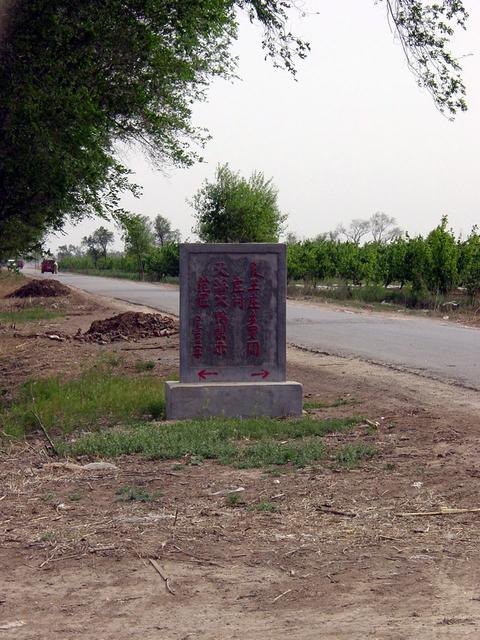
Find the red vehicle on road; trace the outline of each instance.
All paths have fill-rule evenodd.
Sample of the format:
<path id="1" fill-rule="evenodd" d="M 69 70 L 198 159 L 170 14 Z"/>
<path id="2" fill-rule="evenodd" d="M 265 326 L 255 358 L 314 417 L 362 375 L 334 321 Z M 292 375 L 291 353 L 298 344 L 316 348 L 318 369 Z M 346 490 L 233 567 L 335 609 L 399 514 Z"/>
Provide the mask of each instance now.
<path id="1" fill-rule="evenodd" d="M 58 265 L 55 259 L 43 259 L 41 265 L 41 272 L 42 274 L 48 272 L 55 274 L 58 273 Z"/>

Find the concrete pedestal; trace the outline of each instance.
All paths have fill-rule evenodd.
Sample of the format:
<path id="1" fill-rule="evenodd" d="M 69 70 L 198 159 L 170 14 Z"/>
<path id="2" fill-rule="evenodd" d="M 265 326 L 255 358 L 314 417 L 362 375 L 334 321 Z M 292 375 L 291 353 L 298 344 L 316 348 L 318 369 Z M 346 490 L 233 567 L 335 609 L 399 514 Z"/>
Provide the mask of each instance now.
<path id="1" fill-rule="evenodd" d="M 220 416 L 237 418 L 266 416 L 273 417 L 296 416 L 302 415 L 303 401 L 303 385 L 297 382 L 247 383 L 186 383 L 166 381 L 165 385 L 166 413 L 167 419 L 183 419 L 216 417 Z"/>

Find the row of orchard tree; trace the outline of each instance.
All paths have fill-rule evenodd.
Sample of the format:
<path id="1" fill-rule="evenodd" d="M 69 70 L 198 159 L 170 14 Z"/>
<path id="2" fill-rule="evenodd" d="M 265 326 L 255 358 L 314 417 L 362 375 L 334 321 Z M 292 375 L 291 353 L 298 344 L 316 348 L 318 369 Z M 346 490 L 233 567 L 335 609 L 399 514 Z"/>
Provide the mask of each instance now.
<path id="1" fill-rule="evenodd" d="M 458 287 L 463 287 L 471 298 L 475 299 L 480 292 L 480 235 L 475 227 L 466 239 L 457 238 L 449 228 L 446 215 L 439 225 L 426 236 L 410 237 L 406 234 L 386 242 L 372 241 L 362 245 L 358 242 L 343 241 L 323 235 L 315 239 L 289 243 L 288 250 L 288 279 L 313 284 L 337 280 L 348 286 L 377 284 L 385 287 L 395 284 L 402 288 L 407 284 L 418 297 L 425 293 L 437 296 L 449 294 Z"/>

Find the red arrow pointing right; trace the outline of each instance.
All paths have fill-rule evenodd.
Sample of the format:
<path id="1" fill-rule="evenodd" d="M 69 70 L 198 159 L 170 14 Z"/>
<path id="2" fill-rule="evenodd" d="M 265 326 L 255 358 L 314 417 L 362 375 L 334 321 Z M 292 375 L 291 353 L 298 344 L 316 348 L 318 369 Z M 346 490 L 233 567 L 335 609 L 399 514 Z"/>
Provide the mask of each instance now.
<path id="1" fill-rule="evenodd" d="M 270 372 L 266 370 L 263 370 L 259 372 L 255 372 L 251 373 L 251 376 L 260 376 L 264 379 L 268 376 Z"/>

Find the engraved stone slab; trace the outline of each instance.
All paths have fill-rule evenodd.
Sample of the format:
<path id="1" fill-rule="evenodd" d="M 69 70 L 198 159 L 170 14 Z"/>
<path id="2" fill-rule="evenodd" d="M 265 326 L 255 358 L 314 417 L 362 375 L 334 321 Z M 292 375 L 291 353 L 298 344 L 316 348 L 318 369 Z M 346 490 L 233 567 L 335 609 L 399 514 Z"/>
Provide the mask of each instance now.
<path id="1" fill-rule="evenodd" d="M 286 246 L 281 244 L 259 244 L 184 244 L 180 246 L 180 381 L 185 383 L 240 382 L 282 382 L 286 380 Z"/>

